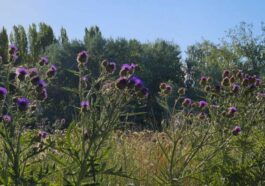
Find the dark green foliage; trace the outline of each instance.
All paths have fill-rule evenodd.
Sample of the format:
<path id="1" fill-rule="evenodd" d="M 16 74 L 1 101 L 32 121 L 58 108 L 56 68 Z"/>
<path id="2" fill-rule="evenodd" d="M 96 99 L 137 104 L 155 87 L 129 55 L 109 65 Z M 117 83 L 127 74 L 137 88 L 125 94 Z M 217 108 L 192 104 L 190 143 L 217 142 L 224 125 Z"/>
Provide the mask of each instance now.
<path id="1" fill-rule="evenodd" d="M 3 27 L 0 33 L 0 55 L 2 58 L 3 62 L 7 62 L 8 56 L 8 35 L 6 29 Z"/>

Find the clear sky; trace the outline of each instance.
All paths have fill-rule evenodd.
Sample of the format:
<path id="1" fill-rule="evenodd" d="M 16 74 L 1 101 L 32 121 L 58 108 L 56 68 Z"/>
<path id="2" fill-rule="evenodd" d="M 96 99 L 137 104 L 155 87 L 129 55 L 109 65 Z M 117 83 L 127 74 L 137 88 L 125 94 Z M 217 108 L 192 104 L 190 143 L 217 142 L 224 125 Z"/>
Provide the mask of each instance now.
<path id="1" fill-rule="evenodd" d="M 0 0 L 0 27 L 5 26 L 9 32 L 14 24 L 20 24 L 28 28 L 28 25 L 32 23 L 44 22 L 52 26 L 57 36 L 62 26 L 66 28 L 71 39 L 83 39 L 84 32 L 84 28 L 94 25 L 98 25 L 106 38 L 110 37 L 115 38 L 120 37 L 131 38 L 135 38 L 143 42 L 149 41 L 153 41 L 158 38 L 168 40 L 179 44 L 183 52 L 187 46 L 203 39 L 207 39 L 218 43 L 218 39 L 225 35 L 225 31 L 237 25 L 242 21 L 253 24 L 257 31 L 260 27 L 260 23 L 265 20 L 265 0 L 92 0 Z"/>

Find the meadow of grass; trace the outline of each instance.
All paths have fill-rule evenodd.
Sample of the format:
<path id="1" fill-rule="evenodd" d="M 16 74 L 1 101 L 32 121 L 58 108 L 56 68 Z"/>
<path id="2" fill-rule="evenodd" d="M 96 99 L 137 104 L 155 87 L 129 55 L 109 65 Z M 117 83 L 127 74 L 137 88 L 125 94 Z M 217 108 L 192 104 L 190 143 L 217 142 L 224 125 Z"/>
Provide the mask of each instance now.
<path id="1" fill-rule="evenodd" d="M 17 58 L 17 47 L 12 45 L 9 49 L 9 61 L 3 62 L 4 72 L 0 89 L 1 110 L 0 137 L 0 185 L 148 185 L 265 185 L 265 132 L 264 128 L 265 98 L 264 85 L 261 79 L 253 74 L 248 74 L 236 69 L 224 71 L 222 78 L 216 86 L 210 77 L 202 77 L 199 81 L 200 87 L 197 91 L 202 95 L 198 101 L 188 98 L 184 87 L 174 91 L 170 83 L 161 82 L 158 100 L 166 114 L 162 121 L 163 131 L 153 131 L 147 130 L 135 131 L 125 127 L 126 123 L 132 122 L 127 118 L 140 113 L 134 113 L 131 104 L 136 101 L 143 104 L 148 95 L 148 90 L 141 79 L 133 74 L 138 70 L 138 64 L 124 64 L 120 70 L 119 77 L 114 77 L 113 73 L 117 70 L 114 62 L 105 60 L 100 64 L 101 71 L 98 77 L 87 82 L 85 77 L 91 73 L 87 65 L 89 61 L 89 52 L 83 51 L 77 55 L 78 71 L 69 71 L 81 79 L 75 89 L 68 89 L 79 97 L 81 105 L 68 105 L 76 108 L 76 117 L 66 129 L 55 130 L 50 134 L 40 126 L 31 127 L 31 124 L 37 122 L 42 106 L 46 104 L 47 90 L 57 72 L 56 66 L 49 64 L 48 58 L 42 56 L 36 66 L 14 66 Z"/>

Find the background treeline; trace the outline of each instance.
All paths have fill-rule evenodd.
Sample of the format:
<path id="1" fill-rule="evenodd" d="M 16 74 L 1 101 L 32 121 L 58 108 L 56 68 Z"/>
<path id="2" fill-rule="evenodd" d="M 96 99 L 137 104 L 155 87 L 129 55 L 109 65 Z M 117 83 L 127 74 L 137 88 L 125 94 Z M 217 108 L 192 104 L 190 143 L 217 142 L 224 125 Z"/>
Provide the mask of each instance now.
<path id="1" fill-rule="evenodd" d="M 44 55 L 49 57 L 49 62 L 57 65 L 58 69 L 58 73 L 55 80 L 49 89 L 49 104 L 45 105 L 43 112 L 42 121 L 50 125 L 66 121 L 66 125 L 70 123 L 75 114 L 73 108 L 79 105 L 79 101 L 76 95 L 69 90 L 76 87 L 79 79 L 71 73 L 71 70 L 77 70 L 76 55 L 82 50 L 88 50 L 90 54 L 90 67 L 94 70 L 88 79 L 93 76 L 97 76 L 99 72 L 97 70 L 102 60 L 107 59 L 116 62 L 118 68 L 125 63 L 136 63 L 140 65 L 141 70 L 137 72 L 149 89 L 150 95 L 144 106 L 144 107 L 136 102 L 134 104 L 135 112 L 145 112 L 146 114 L 128 118 L 139 127 L 145 127 L 159 129 L 161 126 L 161 119 L 164 114 L 156 99 L 160 82 L 167 82 L 171 83 L 175 90 L 179 87 L 186 86 L 189 97 L 196 99 L 195 94 L 198 98 L 197 86 L 197 82 L 202 75 L 211 75 L 217 80 L 221 78 L 221 74 L 224 69 L 241 69 L 250 74 L 257 74 L 262 78 L 265 73 L 265 26 L 261 24 L 261 35 L 254 34 L 252 25 L 242 23 L 238 26 L 228 31 L 226 36 L 217 44 L 211 42 L 206 40 L 187 47 L 185 60 L 181 58 L 181 52 L 180 48 L 177 44 L 163 40 L 158 40 L 151 43 L 142 43 L 135 39 L 128 40 L 123 38 L 113 39 L 103 37 L 100 29 L 96 26 L 85 29 L 83 40 L 70 40 L 65 29 L 61 28 L 59 37 L 56 37 L 51 26 L 44 23 L 33 24 L 27 29 L 20 25 L 14 26 L 10 34 L 2 27 L 0 34 L 0 53 L 3 63 L 8 62 L 8 45 L 12 43 L 18 46 L 20 55 L 16 63 L 33 67 L 38 61 L 39 57 Z M 0 74 L 2 68 L 0 63 Z M 177 94 L 176 90 L 173 97 Z"/>

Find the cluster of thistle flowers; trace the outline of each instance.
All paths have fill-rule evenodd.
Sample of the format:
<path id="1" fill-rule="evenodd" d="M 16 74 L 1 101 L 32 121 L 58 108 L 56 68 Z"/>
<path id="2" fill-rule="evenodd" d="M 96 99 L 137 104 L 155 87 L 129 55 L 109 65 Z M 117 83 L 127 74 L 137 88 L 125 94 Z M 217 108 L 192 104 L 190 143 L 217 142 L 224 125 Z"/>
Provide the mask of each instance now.
<path id="1" fill-rule="evenodd" d="M 240 95 L 246 95 L 247 93 L 254 92 L 254 90 L 258 90 L 261 85 L 261 79 L 255 75 L 251 75 L 243 73 L 241 70 L 232 71 L 224 70 L 222 77 L 221 83 L 218 85 L 212 86 L 212 78 L 203 76 L 200 79 L 200 84 L 204 89 L 205 93 L 223 94 L 227 95 L 228 92 L 231 95 L 239 96 Z M 227 111 L 222 111 L 222 115 L 230 118 L 235 116 L 235 115 L 238 111 L 236 107 L 235 106 L 231 106 L 227 108 Z M 188 98 L 185 98 L 187 99 L 183 101 L 183 106 L 187 106 L 192 105 L 192 101 Z M 236 126 L 233 130 L 233 134 L 235 135 L 239 134 L 241 130 L 240 126 Z M 217 105 L 210 105 L 211 108 L 217 109 L 221 106 Z M 262 97 L 264 93 L 257 93 L 257 97 Z"/>
<path id="2" fill-rule="evenodd" d="M 47 57 L 41 57 L 38 63 L 37 67 L 33 67 L 29 68 L 21 66 L 17 67 L 13 67 L 11 63 L 6 65 L 12 66 L 11 71 L 9 74 L 9 86 L 5 87 L 1 86 L 0 89 L 0 100 L 2 101 L 2 105 L 9 105 L 4 103 L 8 100 L 7 99 L 8 93 L 15 98 L 13 99 L 19 111 L 26 112 L 30 108 L 33 112 L 36 108 L 36 105 L 32 104 L 37 101 L 42 101 L 46 100 L 48 95 L 47 92 L 47 85 L 46 81 L 55 76 L 57 69 L 55 65 L 48 66 L 49 64 Z M 18 48 L 14 45 L 10 45 L 9 50 L 9 55 L 10 63 L 14 62 L 18 59 L 19 52 Z M 20 96 L 19 93 L 24 87 L 27 95 L 34 95 L 37 100 L 30 100 L 26 97 Z M 12 116 L 6 112 L 1 118 L 4 123 L 12 123 Z M 41 77 L 45 77 L 45 80 L 41 78 Z"/>
<path id="3" fill-rule="evenodd" d="M 194 101 L 192 99 L 185 96 L 186 92 L 186 90 L 185 88 L 181 88 L 177 90 L 179 91 L 178 92 L 180 100 L 182 100 L 182 106 L 186 111 L 187 109 L 188 116 L 193 116 L 195 112 L 197 117 L 198 116 L 201 119 L 206 119 L 207 117 L 207 109 L 209 109 L 209 105 L 207 101 L 206 100 Z M 172 92 L 172 86 L 166 83 L 161 83 L 160 86 L 160 93 L 158 93 L 162 96 L 169 96 Z M 234 117 L 237 111 L 237 108 L 233 106 L 229 107 L 228 107 L 226 112 L 225 113 L 226 116 L 229 117 Z M 237 126 L 233 129 L 232 133 L 235 135 L 239 134 L 241 132 L 241 128 L 238 126 Z M 205 81 L 205 85 L 208 83 L 206 82 L 211 82 L 211 80 L 212 79 L 203 77 L 203 81 Z M 218 108 L 218 106 L 216 105 L 211 105 L 211 107 L 215 107 Z"/>
<path id="4" fill-rule="evenodd" d="M 136 64 L 131 63 L 133 64 L 123 64 L 119 73 L 120 77 L 116 80 L 116 88 L 120 90 L 124 90 L 125 89 L 129 90 L 130 94 L 135 97 L 142 99 L 147 97 L 149 95 L 149 91 L 147 87 L 145 87 L 143 81 L 138 77 L 134 74 L 135 70 L 139 69 L 139 66 Z"/>
<path id="5" fill-rule="evenodd" d="M 164 83 L 160 83 L 159 89 L 160 87 L 160 93 L 159 91 L 160 96 L 167 96 L 171 94 L 172 92 L 172 86 L 170 84 Z"/>
<path id="6" fill-rule="evenodd" d="M 256 89 L 261 86 L 261 80 L 258 76 L 254 75 L 251 75 L 244 73 L 240 70 L 238 70 L 231 72 L 227 70 L 224 70 L 222 77 L 223 77 L 220 85 L 216 85 L 213 89 L 211 86 L 211 82 L 212 80 L 209 76 L 208 78 L 204 76 L 200 78 L 200 85 L 204 86 L 204 90 L 207 92 L 212 91 L 216 93 L 220 93 L 223 91 L 230 91 L 230 92 L 235 94 L 240 92 L 240 90 L 244 91 L 245 92 L 249 92 Z"/>
<path id="7" fill-rule="evenodd" d="M 139 98 L 143 98 L 147 97 L 149 92 L 147 88 L 144 85 L 142 80 L 135 75 L 134 74 L 135 70 L 139 69 L 139 66 L 136 64 L 123 64 L 119 73 L 120 77 L 115 81 L 115 87 L 120 90 L 128 90 L 131 94 L 131 95 L 135 96 Z M 116 70 L 116 63 L 111 61 L 105 60 L 101 63 L 101 68 L 104 70 L 102 71 L 108 74 L 108 75 L 113 74 Z M 78 67 L 83 67 L 88 61 L 89 55 L 87 51 L 81 51 L 77 56 Z M 90 106 L 90 102 L 86 100 L 82 100 L 80 105 L 81 109 L 81 111 L 88 111 Z"/>

